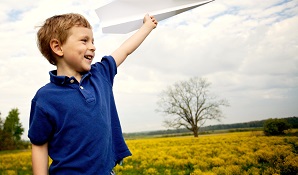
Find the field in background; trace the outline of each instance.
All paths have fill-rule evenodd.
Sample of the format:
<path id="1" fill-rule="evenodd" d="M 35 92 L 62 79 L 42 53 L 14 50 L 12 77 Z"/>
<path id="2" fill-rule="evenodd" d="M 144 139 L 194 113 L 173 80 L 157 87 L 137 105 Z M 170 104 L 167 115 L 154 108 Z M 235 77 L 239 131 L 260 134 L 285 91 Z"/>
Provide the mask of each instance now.
<path id="1" fill-rule="evenodd" d="M 288 136 L 270 137 L 264 136 L 258 131 L 252 132 L 242 132 L 199 136 L 197 139 L 190 136 L 185 137 L 151 138 L 131 140 L 127 140 L 128 146 L 134 155 L 125 159 L 123 166 L 117 165 L 115 169 L 117 175 L 191 175 L 198 175 L 202 174 L 207 175 L 236 175 L 283 174 L 298 174 L 298 137 L 294 136 Z M 17 152 L 0 152 L 0 175 L 21 175 L 32 174 L 31 169 L 31 151 L 19 151 Z"/>

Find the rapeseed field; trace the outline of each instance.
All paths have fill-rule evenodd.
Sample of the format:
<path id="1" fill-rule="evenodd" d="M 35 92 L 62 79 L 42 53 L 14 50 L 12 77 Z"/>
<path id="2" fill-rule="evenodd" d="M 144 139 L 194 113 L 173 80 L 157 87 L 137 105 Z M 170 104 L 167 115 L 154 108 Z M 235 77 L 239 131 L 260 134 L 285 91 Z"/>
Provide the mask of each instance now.
<path id="1" fill-rule="evenodd" d="M 126 141 L 133 155 L 125 159 L 122 166 L 116 165 L 115 170 L 117 175 L 261 175 L 294 175 L 298 174 L 298 138 L 294 136 L 264 136 L 259 132 L 244 132 L 240 133 L 234 133 L 213 135 L 199 136 L 198 138 L 188 137 L 154 138 L 130 140 Z M 30 151 L 22 151 L 24 152 L 6 153 L 0 153 L 0 175 L 23 175 L 32 174 L 31 169 L 31 155 Z"/>

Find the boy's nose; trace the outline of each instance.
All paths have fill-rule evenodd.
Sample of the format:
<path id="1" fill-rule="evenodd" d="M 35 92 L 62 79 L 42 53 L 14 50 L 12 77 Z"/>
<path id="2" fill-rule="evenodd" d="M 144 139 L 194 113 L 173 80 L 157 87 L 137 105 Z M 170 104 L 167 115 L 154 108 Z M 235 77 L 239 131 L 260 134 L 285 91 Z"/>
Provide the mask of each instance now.
<path id="1" fill-rule="evenodd" d="M 90 50 L 94 52 L 96 49 L 97 48 L 93 45 L 95 44 L 91 44 L 89 47 Z"/>

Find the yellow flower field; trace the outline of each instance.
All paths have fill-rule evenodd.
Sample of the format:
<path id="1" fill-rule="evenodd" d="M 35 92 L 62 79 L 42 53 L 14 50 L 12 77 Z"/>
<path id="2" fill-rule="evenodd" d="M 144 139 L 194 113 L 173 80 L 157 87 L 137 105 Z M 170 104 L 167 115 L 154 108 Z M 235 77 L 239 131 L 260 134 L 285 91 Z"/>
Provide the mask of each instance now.
<path id="1" fill-rule="evenodd" d="M 1 153 L 0 154 L 0 175 L 31 175 L 32 173 L 31 168 L 32 170 L 31 157 L 31 152 L 29 151 L 19 151 L 21 152 Z"/>
<path id="2" fill-rule="evenodd" d="M 236 133 L 212 135 L 200 136 L 198 138 L 188 137 L 156 138 L 145 139 L 127 140 L 128 145 L 134 156 L 125 159 L 123 166 L 116 165 L 115 170 L 117 175 L 185 175 L 253 175 L 266 174 L 270 175 L 274 174 L 279 175 L 294 174 L 298 174 L 298 138 L 286 136 L 282 137 L 270 137 L 264 136 L 256 132 L 247 132 L 243 133 Z M 5 153 L 0 153 L 0 175 L 12 174 L 32 174 L 31 169 L 31 154 L 29 150 L 25 152 Z"/>
<path id="3" fill-rule="evenodd" d="M 270 175 L 275 174 L 298 174 L 298 137 L 271 137 L 263 136 L 259 133 L 255 132 L 246 132 L 244 133 L 236 133 L 217 135 L 200 136 L 199 138 L 188 137 L 166 138 L 146 139 L 130 140 L 126 142 L 134 155 L 124 160 L 124 166 L 117 166 L 115 169 L 118 175 L 145 174 L 152 175 L 156 174 L 173 175 L 198 175 L 202 174 L 207 175 L 253 175 L 266 174 Z"/>

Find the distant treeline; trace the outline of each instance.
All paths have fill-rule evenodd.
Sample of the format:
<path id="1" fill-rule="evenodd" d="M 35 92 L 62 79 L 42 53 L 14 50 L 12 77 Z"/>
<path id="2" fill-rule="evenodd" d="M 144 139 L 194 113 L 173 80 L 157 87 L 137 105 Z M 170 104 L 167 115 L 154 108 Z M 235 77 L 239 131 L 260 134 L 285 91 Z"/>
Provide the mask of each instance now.
<path id="1" fill-rule="evenodd" d="M 263 127 L 266 120 L 262 120 L 258 121 L 254 121 L 241 123 L 229 124 L 223 124 L 213 125 L 200 128 L 204 131 L 221 130 L 233 129 L 248 128 L 256 128 Z M 293 128 L 298 128 L 298 117 L 297 117 L 293 116 L 295 117 L 281 118 L 287 121 L 292 127 Z"/>
<path id="2" fill-rule="evenodd" d="M 237 130 L 246 129 L 261 128 L 265 125 L 264 124 L 267 119 L 265 120 L 254 121 L 241 123 L 227 124 L 222 124 L 206 126 L 200 128 L 200 133 L 207 133 L 220 130 Z M 162 135 L 162 136 L 175 134 L 176 135 L 183 135 L 189 133 L 189 130 L 185 129 L 170 129 L 166 130 L 161 130 L 142 132 L 128 133 L 124 133 L 124 137 L 129 138 L 129 137 L 140 136 L 155 136 Z M 295 117 L 281 118 L 286 120 L 292 127 L 293 128 L 298 128 L 298 117 L 294 116 Z"/>

